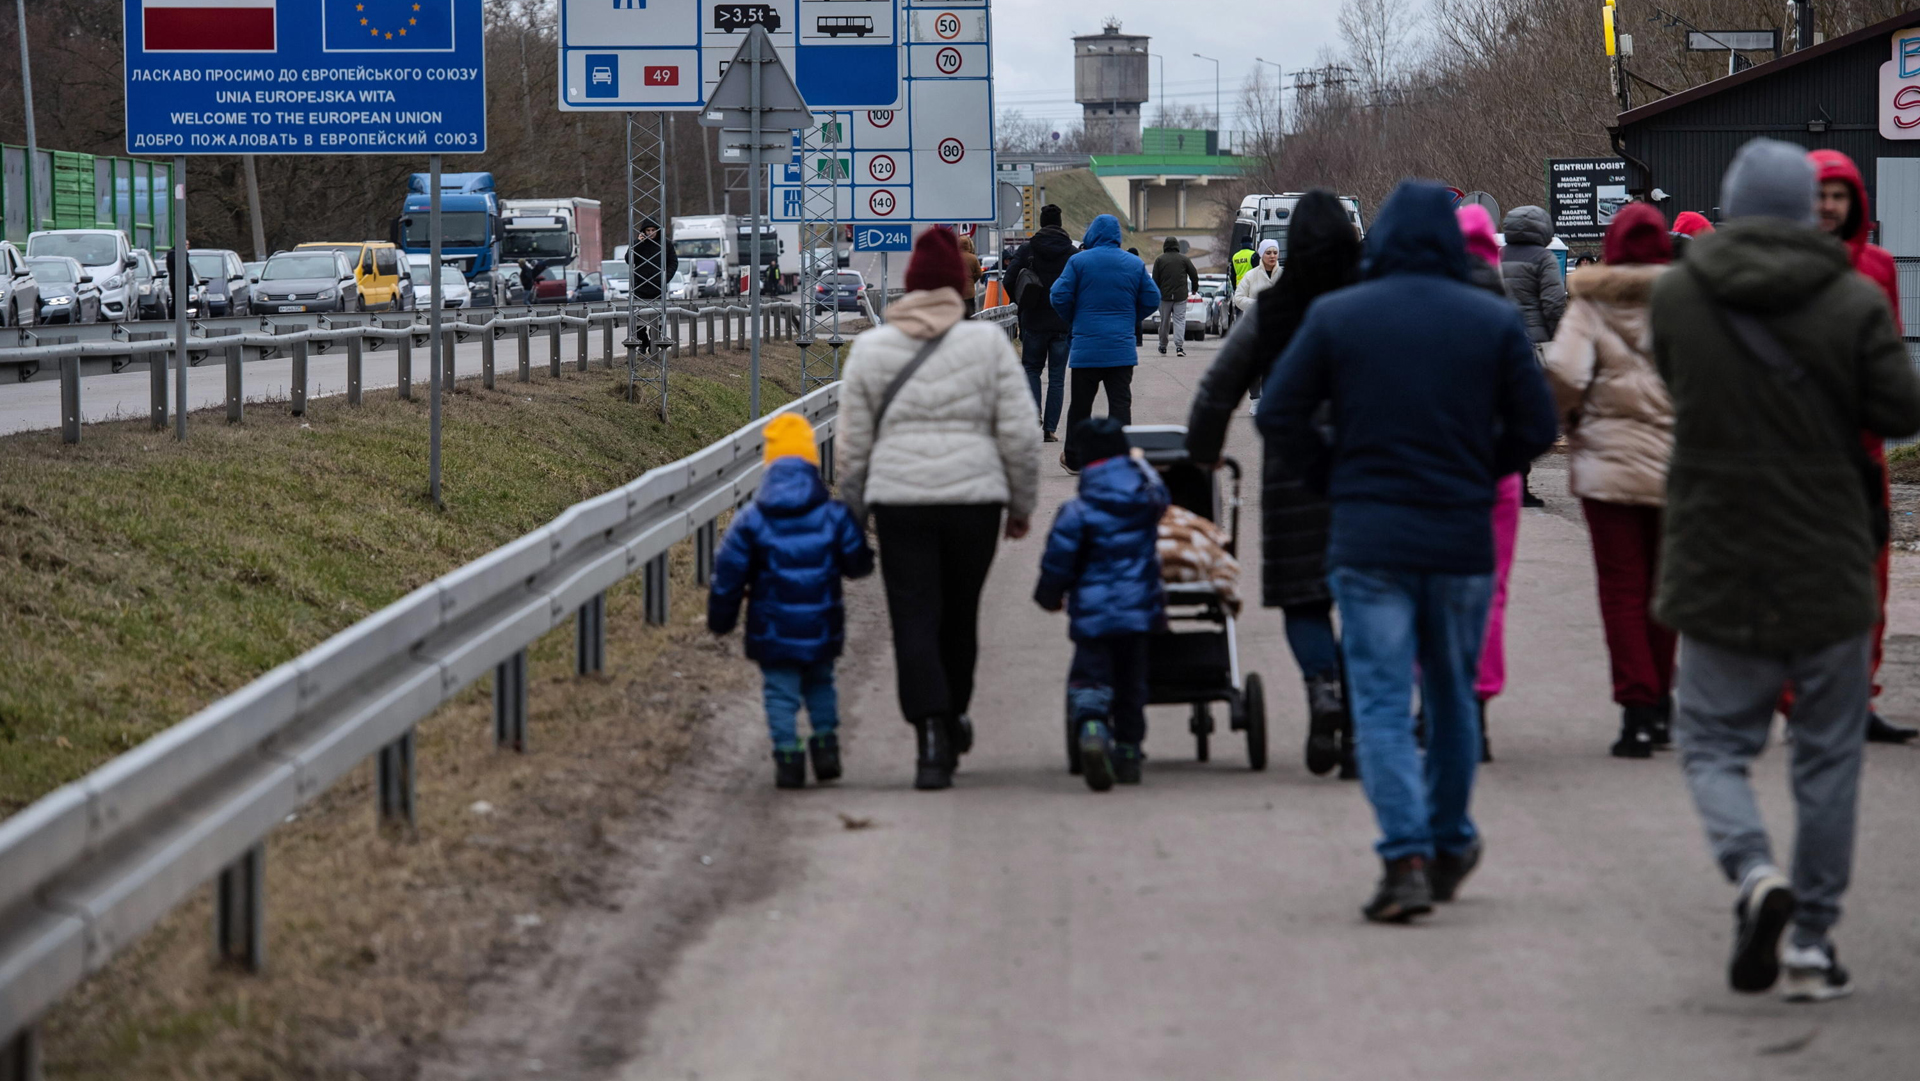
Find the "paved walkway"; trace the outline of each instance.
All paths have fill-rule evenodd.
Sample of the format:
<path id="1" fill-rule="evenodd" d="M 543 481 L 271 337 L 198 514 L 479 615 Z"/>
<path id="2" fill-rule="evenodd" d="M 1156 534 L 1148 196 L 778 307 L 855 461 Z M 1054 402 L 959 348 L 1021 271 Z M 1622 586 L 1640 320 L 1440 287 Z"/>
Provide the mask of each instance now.
<path id="1" fill-rule="evenodd" d="M 682 947 L 647 965 L 621 957 L 621 933 L 602 934 L 596 959 L 603 983 L 640 970 L 647 987 L 618 1019 L 622 1052 L 574 1060 L 555 1031 L 522 1031 L 512 1046 L 580 1077 L 643 1079 L 1353 1079 L 1887 1078 L 1920 1076 L 1920 921 L 1912 897 L 1920 850 L 1920 751 L 1870 750 L 1857 883 L 1838 939 L 1860 986 L 1854 1000 L 1810 1008 L 1730 994 L 1723 981 L 1732 896 L 1711 866 L 1672 757 L 1621 763 L 1605 756 L 1613 724 L 1587 544 L 1562 473 L 1545 461 L 1534 476 L 1553 506 L 1524 514 L 1508 629 L 1512 684 L 1490 713 L 1498 762 L 1484 771 L 1475 806 L 1490 852 L 1461 899 L 1419 927 L 1368 926 L 1356 911 L 1376 876 L 1371 815 L 1358 786 L 1310 776 L 1300 763 L 1304 703 L 1276 612 L 1252 611 L 1242 624 L 1242 657 L 1269 681 L 1274 765 L 1252 774 L 1237 739 L 1219 739 L 1212 764 L 1196 764 L 1182 710 L 1154 710 L 1145 785 L 1096 796 L 1064 770 L 1059 700 L 1069 653 L 1063 617 L 1043 615 L 1029 600 L 1044 532 L 1002 549 L 986 596 L 977 746 L 950 793 L 910 792 L 912 736 L 896 715 L 883 609 L 875 583 L 856 587 L 844 686 L 849 776 L 838 787 L 775 795 L 761 745 L 729 812 L 756 825 L 702 844 L 712 872 L 743 860 L 755 866 L 748 887 L 716 891 Z M 1148 353 L 1135 381 L 1137 421 L 1183 421 L 1191 388 L 1214 351 L 1210 342 L 1180 361 Z M 542 1014 L 541 992 L 525 984 L 473 1027 L 502 1035 L 513 1017 Z M 1758 768 L 1771 822 L 1791 827 L 1778 752 Z M 1040 526 L 1075 483 L 1049 466 Z M 1230 448 L 1249 465 L 1258 460 L 1251 425 L 1238 424 Z M 524 1076 L 509 1056 L 461 1076 Z M 630 935 L 658 934 L 658 916 L 628 918 Z M 1249 546 L 1256 536 L 1258 484 L 1248 484 Z M 550 980 L 546 1010 L 580 987 Z"/>

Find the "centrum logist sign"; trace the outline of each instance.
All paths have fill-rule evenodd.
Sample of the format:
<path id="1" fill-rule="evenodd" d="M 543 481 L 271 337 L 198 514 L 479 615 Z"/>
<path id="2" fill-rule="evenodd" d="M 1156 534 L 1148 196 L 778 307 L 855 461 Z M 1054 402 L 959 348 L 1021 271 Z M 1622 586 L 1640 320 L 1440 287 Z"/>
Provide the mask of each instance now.
<path id="1" fill-rule="evenodd" d="M 290 153 L 477 153 L 486 150 L 483 0 L 124 0 L 127 144 L 130 152 L 181 154 Z"/>
<path id="2" fill-rule="evenodd" d="M 1585 158 L 1581 159 L 1548 159 L 1547 166 L 1548 208 L 1556 235 L 1563 239 L 1595 239 L 1603 237 L 1616 212 L 1628 201 L 1626 162 L 1617 158 Z"/>

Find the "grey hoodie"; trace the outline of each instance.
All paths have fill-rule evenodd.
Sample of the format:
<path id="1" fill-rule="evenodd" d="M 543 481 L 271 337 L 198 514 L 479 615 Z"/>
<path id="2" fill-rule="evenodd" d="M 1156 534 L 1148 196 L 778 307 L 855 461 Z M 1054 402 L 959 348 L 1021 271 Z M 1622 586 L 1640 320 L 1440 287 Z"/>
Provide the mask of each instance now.
<path id="1" fill-rule="evenodd" d="M 1552 340 L 1566 308 L 1567 299 L 1558 260 L 1547 247 L 1554 235 L 1550 218 L 1540 206 L 1529 205 L 1516 208 L 1508 213 L 1503 224 L 1504 242 L 1500 267 L 1508 295 L 1519 307 L 1530 337 L 1536 344 Z"/>

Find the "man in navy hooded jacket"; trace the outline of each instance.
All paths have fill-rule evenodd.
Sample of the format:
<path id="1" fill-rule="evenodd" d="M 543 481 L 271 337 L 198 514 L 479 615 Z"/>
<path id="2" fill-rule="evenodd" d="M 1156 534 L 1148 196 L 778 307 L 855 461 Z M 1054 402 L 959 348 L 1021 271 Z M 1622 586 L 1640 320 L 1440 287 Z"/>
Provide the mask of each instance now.
<path id="1" fill-rule="evenodd" d="M 1469 265 L 1448 190 L 1430 182 L 1406 181 L 1385 203 L 1368 238 L 1362 283 L 1317 299 L 1270 376 L 1257 419 L 1266 438 L 1280 441 L 1288 462 L 1323 461 L 1332 514 L 1328 552 L 1329 582 L 1340 610 L 1360 773 L 1382 835 L 1376 847 L 1387 868 L 1378 891 L 1363 911 L 1372 920 L 1403 921 L 1449 899 L 1480 858 L 1481 841 L 1467 811 L 1480 749 L 1474 683 L 1491 593 L 1494 558 L 1491 517 L 1497 479 L 1517 471 L 1554 441 L 1557 420 L 1526 329 L 1513 305 L 1468 283 Z M 1415 737 L 1411 703 L 1416 665 L 1428 733 L 1424 765 Z M 1329 447 L 1310 419 L 1322 402 L 1331 402 L 1332 438 Z"/>
<path id="2" fill-rule="evenodd" d="M 1050 290 L 1049 299 L 1057 315 L 1071 326 L 1072 337 L 1069 355 L 1070 390 L 1066 426 L 1069 436 L 1060 461 L 1069 472 L 1078 472 L 1085 453 L 1074 444 L 1072 433 L 1077 424 L 1091 415 L 1094 396 L 1105 387 L 1109 415 L 1123 425 L 1131 423 L 1131 376 L 1138 362 L 1137 331 L 1140 320 L 1158 309 L 1160 293 L 1142 260 L 1121 247 L 1122 234 L 1117 217 L 1104 213 L 1094 219 L 1085 235 L 1084 250 L 1072 257 Z"/>

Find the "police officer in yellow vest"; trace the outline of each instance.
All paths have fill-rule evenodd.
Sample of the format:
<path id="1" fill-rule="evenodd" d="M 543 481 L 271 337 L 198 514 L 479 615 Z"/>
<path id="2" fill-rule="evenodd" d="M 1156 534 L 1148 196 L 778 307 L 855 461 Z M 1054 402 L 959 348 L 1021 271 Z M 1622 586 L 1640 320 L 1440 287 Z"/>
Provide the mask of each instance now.
<path id="1" fill-rule="evenodd" d="M 1243 247 L 1232 256 L 1231 265 L 1233 284 L 1236 290 L 1240 280 L 1251 267 L 1257 256 L 1251 247 Z M 1230 324 L 1238 314 L 1230 303 L 1227 307 Z"/>

